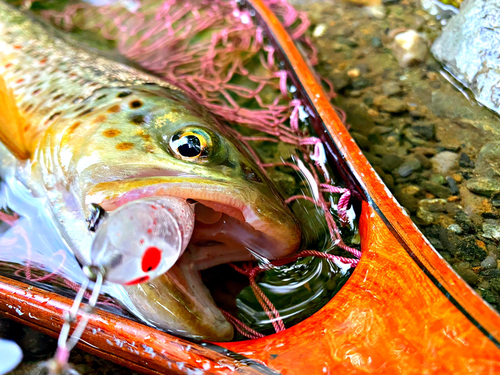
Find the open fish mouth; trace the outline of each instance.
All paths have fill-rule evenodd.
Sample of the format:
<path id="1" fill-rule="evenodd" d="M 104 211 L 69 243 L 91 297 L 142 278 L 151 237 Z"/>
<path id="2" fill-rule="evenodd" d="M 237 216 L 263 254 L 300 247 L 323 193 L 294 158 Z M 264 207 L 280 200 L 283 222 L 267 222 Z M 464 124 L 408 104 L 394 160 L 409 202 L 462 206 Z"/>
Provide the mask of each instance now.
<path id="1" fill-rule="evenodd" d="M 214 341 L 227 341 L 233 338 L 233 328 L 216 305 L 209 291 L 202 281 L 199 271 L 221 264 L 238 261 L 252 260 L 260 257 L 271 259 L 283 257 L 297 250 L 300 243 L 301 235 L 294 218 L 279 196 L 272 194 L 271 190 L 247 184 L 242 188 L 228 182 L 216 181 L 201 177 L 188 176 L 184 175 L 180 176 L 171 175 L 156 177 L 145 177 L 98 183 L 90 188 L 85 195 L 87 204 L 96 203 L 108 211 L 112 211 L 129 202 L 146 197 L 174 196 L 195 203 L 195 227 L 186 251 L 172 268 L 166 273 L 146 283 L 124 287 L 133 304 L 133 309 L 149 323 L 183 336 Z"/>
<path id="2" fill-rule="evenodd" d="M 196 204 L 195 209 L 195 228 L 189 246 L 195 249 L 194 260 L 199 271 L 219 264 L 237 261 L 254 259 L 254 254 L 269 259 L 276 259 L 287 255 L 296 250 L 300 241 L 300 233 L 293 218 L 278 197 L 263 195 L 258 189 L 252 190 L 247 185 L 245 190 L 239 190 L 225 183 L 221 183 L 198 177 L 163 176 L 98 183 L 86 195 L 86 204 L 96 203 L 108 211 L 112 211 L 128 202 L 147 197 L 172 196 L 185 199 Z"/>

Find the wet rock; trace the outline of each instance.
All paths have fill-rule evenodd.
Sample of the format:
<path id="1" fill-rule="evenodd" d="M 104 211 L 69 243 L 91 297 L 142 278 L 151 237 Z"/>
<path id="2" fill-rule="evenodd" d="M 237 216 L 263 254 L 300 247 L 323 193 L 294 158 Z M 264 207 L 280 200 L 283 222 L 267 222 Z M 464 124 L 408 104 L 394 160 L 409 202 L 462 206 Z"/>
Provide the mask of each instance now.
<path id="1" fill-rule="evenodd" d="M 448 67 L 454 76 L 471 89 L 480 103 L 493 110 L 499 112 L 500 108 L 500 92 L 499 88 L 500 78 L 499 66 L 500 60 L 498 53 L 500 49 L 500 38 L 498 38 L 498 31 L 500 27 L 500 0 L 468 0 L 462 4 L 459 14 L 449 20 L 441 36 L 437 38 L 432 47 L 432 51 L 435 57 Z"/>
<path id="2" fill-rule="evenodd" d="M 485 268 L 486 269 L 492 269 L 496 268 L 497 264 L 497 259 L 496 257 L 492 255 L 488 255 L 481 263 L 481 267 Z"/>
<path id="3" fill-rule="evenodd" d="M 400 99 L 394 98 L 389 98 L 384 96 L 382 97 L 376 97 L 374 100 L 374 104 L 376 105 L 383 111 L 391 113 L 401 113 L 406 111 L 407 110 L 407 106 L 406 102 Z"/>
<path id="4" fill-rule="evenodd" d="M 500 193 L 496 193 L 492 195 L 491 202 L 494 207 L 500 207 Z"/>
<path id="5" fill-rule="evenodd" d="M 352 81 L 354 82 L 352 82 L 351 86 L 356 90 L 360 90 L 363 89 L 372 85 L 372 84 L 371 80 L 365 77 L 360 77 Z"/>
<path id="6" fill-rule="evenodd" d="M 486 219 L 482 226 L 483 232 L 483 237 L 491 239 L 498 241 L 500 241 L 500 222 L 496 220 L 490 219 Z"/>
<path id="7" fill-rule="evenodd" d="M 433 183 L 441 185 L 445 185 L 447 181 L 446 180 L 444 176 L 440 174 L 432 174 L 429 179 L 429 181 L 433 182 Z"/>
<path id="8" fill-rule="evenodd" d="M 474 237 L 469 237 L 458 243 L 457 248 L 457 253 L 455 254 L 457 258 L 462 260 L 469 261 L 477 260 L 482 261 L 486 258 L 487 252 L 478 245 Z"/>
<path id="9" fill-rule="evenodd" d="M 475 164 L 466 153 L 461 153 L 460 156 L 459 163 L 460 167 L 467 168 L 474 168 L 475 166 Z"/>
<path id="10" fill-rule="evenodd" d="M 467 262 L 463 262 L 458 264 L 455 268 L 455 269 L 460 276 L 468 283 L 472 285 L 476 285 L 479 281 L 479 277 L 475 272 L 471 270 L 470 266 Z"/>
<path id="11" fill-rule="evenodd" d="M 395 81 L 387 81 L 382 83 L 382 90 L 385 95 L 389 97 L 389 96 L 393 96 L 402 93 L 402 91 L 400 83 Z"/>
<path id="12" fill-rule="evenodd" d="M 394 41 L 391 48 L 401 67 L 407 67 L 416 63 L 423 62 L 425 61 L 428 55 L 428 48 L 426 39 L 423 35 L 414 30 L 410 29 L 395 36 Z"/>
<path id="13" fill-rule="evenodd" d="M 494 177 L 500 175 L 500 142 L 491 142 L 484 145 L 481 149 L 476 160 L 475 172 L 478 176 L 485 177 Z"/>
<path id="14" fill-rule="evenodd" d="M 427 140 L 431 140 L 435 139 L 436 131 L 435 125 L 423 122 L 417 122 L 413 124 L 412 123 L 411 129 L 418 135 L 423 138 Z"/>
<path id="15" fill-rule="evenodd" d="M 494 194 L 500 193 L 500 178 L 485 178 L 481 177 L 479 178 L 473 178 L 469 179 L 466 183 L 466 187 L 471 191 L 475 193 L 487 196 L 490 196 Z"/>
<path id="16" fill-rule="evenodd" d="M 371 143 L 365 135 L 355 132 L 351 132 L 351 134 L 361 148 L 366 150 L 367 148 L 368 150 L 371 144 Z"/>
<path id="17" fill-rule="evenodd" d="M 414 155 L 417 160 L 419 161 L 424 169 L 428 169 L 432 167 L 432 164 L 429 159 L 422 154 L 418 153 L 415 153 Z"/>
<path id="18" fill-rule="evenodd" d="M 345 73 L 335 73 L 337 74 L 333 74 L 329 77 L 334 87 L 335 91 L 340 92 L 345 88 L 351 84 L 351 78 Z"/>
<path id="19" fill-rule="evenodd" d="M 460 190 L 459 189 L 457 185 L 455 180 L 451 177 L 447 176 L 449 177 L 446 177 L 446 181 L 448 182 L 448 187 L 449 185 L 450 190 L 454 196 L 455 195 L 458 194 Z"/>
<path id="20" fill-rule="evenodd" d="M 461 227 L 457 224 L 450 224 L 447 229 L 457 234 L 461 234 L 463 231 Z"/>
<path id="21" fill-rule="evenodd" d="M 421 168 L 421 164 L 418 159 L 412 156 L 411 156 L 407 158 L 406 159 L 401 166 L 397 169 L 397 173 L 402 177 L 407 177 L 414 172 L 420 170 Z"/>
<path id="22" fill-rule="evenodd" d="M 423 187 L 428 191 L 434 195 L 440 198 L 447 198 L 451 196 L 452 194 L 450 190 L 446 187 L 439 184 L 434 183 L 430 181 L 423 181 L 422 183 L 422 187 Z"/>
<path id="23" fill-rule="evenodd" d="M 372 46 L 377 48 L 382 46 L 383 45 L 381 39 L 377 37 L 373 37 L 371 40 L 371 42 Z"/>
<path id="24" fill-rule="evenodd" d="M 434 171 L 441 174 L 445 175 L 449 173 L 452 169 L 456 167 L 458 160 L 458 156 L 456 153 L 448 151 L 442 151 L 434 156 L 431 160 L 433 167 Z"/>
<path id="25" fill-rule="evenodd" d="M 382 156 L 382 161 L 381 168 L 386 171 L 391 171 L 398 167 L 403 163 L 403 159 L 400 157 L 396 155 L 392 154 L 389 154 Z"/>

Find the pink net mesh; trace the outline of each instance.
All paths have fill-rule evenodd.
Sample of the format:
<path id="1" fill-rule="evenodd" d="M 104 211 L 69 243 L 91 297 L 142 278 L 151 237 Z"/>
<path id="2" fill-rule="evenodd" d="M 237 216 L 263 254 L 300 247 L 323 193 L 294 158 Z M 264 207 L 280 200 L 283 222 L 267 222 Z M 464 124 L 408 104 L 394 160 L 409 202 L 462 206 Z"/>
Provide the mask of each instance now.
<path id="1" fill-rule="evenodd" d="M 305 105 L 293 95 L 294 88 L 284 67 L 276 57 L 276 51 L 266 40 L 263 29 L 254 21 L 251 11 L 240 8 L 236 1 L 213 0 L 168 0 L 164 1 L 144 0 L 124 7 L 119 1 L 99 8 L 86 3 L 71 4 L 62 11 L 45 11 L 41 14 L 52 23 L 68 31 L 89 30 L 114 43 L 119 53 L 140 66 L 183 89 L 213 113 L 234 126 L 229 129 L 240 142 L 245 145 L 263 171 L 285 166 L 302 174 L 313 188 L 313 196 L 297 195 L 286 197 L 287 205 L 296 200 L 306 200 L 315 204 L 324 214 L 332 241 L 340 248 L 352 254 L 352 258 L 344 257 L 314 250 L 306 250 L 289 258 L 262 265 L 247 264 L 243 268 L 231 265 L 239 272 L 247 276 L 258 301 L 270 319 L 276 332 L 286 329 L 278 312 L 259 287 L 255 279 L 258 274 L 272 267 L 295 261 L 300 257 L 313 256 L 337 261 L 355 266 L 358 262 L 362 252 L 345 244 L 341 237 L 338 225 L 348 222 L 347 210 L 351 193 L 348 189 L 334 185 L 326 162 L 324 146 L 319 138 L 311 135 L 304 119 Z M 310 24 L 305 13 L 297 11 L 284 0 L 266 0 L 267 4 L 280 18 L 294 40 L 302 46 L 312 66 L 317 63 L 316 51 L 305 34 Z M 287 143 L 295 148 L 295 163 L 290 159 L 270 163 L 264 161 L 255 148 L 260 142 Z M 245 337 L 257 338 L 263 336 L 229 314 L 223 313 Z M 13 225 L 17 217 L 2 215 L 0 219 Z M 27 279 L 32 281 L 29 261 L 24 270 Z M 333 87 L 325 81 L 329 97 L 334 97 Z M 336 205 L 332 205 L 331 195 L 338 196 Z M 345 120 L 344 112 L 339 111 L 341 118 Z M 241 131 L 242 127 L 253 131 Z M 52 274 L 42 279 L 50 279 Z"/>

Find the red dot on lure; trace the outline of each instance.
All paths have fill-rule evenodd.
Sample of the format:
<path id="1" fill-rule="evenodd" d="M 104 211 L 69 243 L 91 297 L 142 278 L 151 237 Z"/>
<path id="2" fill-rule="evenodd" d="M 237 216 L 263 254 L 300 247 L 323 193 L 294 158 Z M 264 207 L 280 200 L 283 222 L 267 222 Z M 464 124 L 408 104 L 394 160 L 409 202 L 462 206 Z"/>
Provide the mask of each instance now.
<path id="1" fill-rule="evenodd" d="M 148 272 L 153 270 L 157 268 L 161 261 L 162 251 L 156 247 L 152 246 L 145 250 L 142 260 L 142 264 L 141 265 L 143 272 Z"/>
<path id="2" fill-rule="evenodd" d="M 124 285 L 134 285 L 142 283 L 147 281 L 148 279 L 149 281 L 149 276 L 147 275 L 140 277 L 131 281 L 128 282 Z"/>

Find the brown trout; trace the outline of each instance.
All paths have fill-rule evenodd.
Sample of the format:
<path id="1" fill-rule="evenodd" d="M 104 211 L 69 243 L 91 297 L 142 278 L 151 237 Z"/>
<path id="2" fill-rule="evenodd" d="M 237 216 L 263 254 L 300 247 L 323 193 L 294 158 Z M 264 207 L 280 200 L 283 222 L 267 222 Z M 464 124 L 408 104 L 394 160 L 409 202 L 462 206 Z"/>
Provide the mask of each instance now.
<path id="1" fill-rule="evenodd" d="M 189 337 L 213 340 L 231 340 L 234 330 L 216 306 L 198 271 L 223 263 L 253 259 L 251 251 L 270 260 L 295 252 L 300 242 L 300 232 L 295 220 L 280 196 L 249 156 L 206 111 L 187 97 L 181 90 L 155 77 L 82 49 L 58 37 L 50 30 L 0 1 L 0 140 L 17 159 L 18 169 L 27 178 L 34 193 L 46 197 L 63 237 L 80 262 L 88 264 L 92 237 L 85 220 L 90 214 L 88 206 L 94 202 L 109 212 L 130 201 L 145 197 L 173 196 L 196 201 L 196 224 L 188 248 L 173 268 L 163 275 L 145 284 L 122 287 L 129 299 L 124 305 L 141 319 L 160 328 Z"/>

